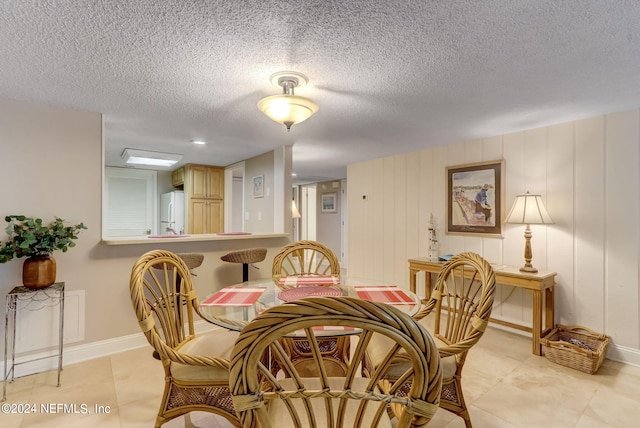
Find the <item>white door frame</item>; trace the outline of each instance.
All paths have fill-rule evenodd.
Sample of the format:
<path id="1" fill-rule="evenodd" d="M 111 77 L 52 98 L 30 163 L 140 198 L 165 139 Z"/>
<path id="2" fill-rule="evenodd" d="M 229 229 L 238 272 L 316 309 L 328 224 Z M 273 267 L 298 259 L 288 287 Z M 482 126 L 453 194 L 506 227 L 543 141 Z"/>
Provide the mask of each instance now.
<path id="1" fill-rule="evenodd" d="M 348 240 L 348 221 L 347 188 L 347 180 L 343 179 L 341 182 L 341 226 L 341 268 L 346 270 L 347 266 Z"/>
<path id="2" fill-rule="evenodd" d="M 302 191 L 301 194 L 301 203 L 298 208 L 302 210 L 301 214 L 300 239 L 316 241 L 317 215 L 317 201 L 316 197 L 317 193 L 315 184 L 312 185 L 305 185 L 301 186 Z"/>
<path id="3" fill-rule="evenodd" d="M 242 177 L 244 181 L 245 169 L 245 162 L 243 161 L 230 165 L 225 168 L 224 193 L 224 232 L 233 232 L 232 227 L 232 221 L 234 213 L 233 210 L 233 200 L 234 196 L 233 187 L 233 177 Z M 242 197 L 242 202 L 241 218 L 244 218 L 244 193 Z M 243 230 L 235 231 L 240 232 L 244 230 L 244 226 Z M 241 223 L 244 225 L 244 221 Z"/>

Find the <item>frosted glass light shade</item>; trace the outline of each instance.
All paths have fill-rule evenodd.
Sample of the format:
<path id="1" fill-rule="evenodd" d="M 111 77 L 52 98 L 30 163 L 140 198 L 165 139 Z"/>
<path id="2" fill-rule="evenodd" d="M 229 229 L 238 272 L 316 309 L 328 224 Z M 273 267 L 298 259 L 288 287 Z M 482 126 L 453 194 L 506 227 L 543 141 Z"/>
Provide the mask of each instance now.
<path id="1" fill-rule="evenodd" d="M 175 164 L 181 160 L 183 156 L 179 154 L 166 153 L 135 149 L 126 148 L 121 155 L 123 160 L 128 164 L 133 165 L 142 165 L 164 167 L 169 167 Z"/>
<path id="2" fill-rule="evenodd" d="M 259 101 L 257 105 L 260 110 L 271 119 L 276 122 L 285 125 L 288 131 L 292 125 L 299 123 L 307 119 L 318 111 L 318 105 L 310 99 L 294 95 L 281 94 L 264 98 Z"/>

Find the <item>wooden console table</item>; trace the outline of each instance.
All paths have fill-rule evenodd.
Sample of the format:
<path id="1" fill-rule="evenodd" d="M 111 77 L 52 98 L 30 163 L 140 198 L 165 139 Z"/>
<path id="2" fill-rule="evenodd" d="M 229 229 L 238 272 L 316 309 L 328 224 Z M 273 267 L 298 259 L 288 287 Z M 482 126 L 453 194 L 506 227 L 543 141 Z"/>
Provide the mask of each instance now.
<path id="1" fill-rule="evenodd" d="M 520 272 L 518 267 L 505 266 L 495 270 L 496 278 L 496 283 L 527 289 L 533 294 L 533 319 L 532 328 L 502 320 L 491 318 L 490 321 L 516 329 L 532 333 L 533 342 L 531 347 L 534 355 L 543 355 L 540 342 L 541 337 L 554 327 L 554 289 L 556 273 L 543 271 L 533 274 L 527 274 Z M 409 259 L 410 285 L 410 292 L 416 292 L 416 278 L 418 272 L 425 272 L 425 284 L 427 295 L 430 295 L 432 288 L 431 274 L 438 274 L 444 263 L 427 257 Z M 544 313 L 544 330 L 543 327 L 543 311 Z"/>

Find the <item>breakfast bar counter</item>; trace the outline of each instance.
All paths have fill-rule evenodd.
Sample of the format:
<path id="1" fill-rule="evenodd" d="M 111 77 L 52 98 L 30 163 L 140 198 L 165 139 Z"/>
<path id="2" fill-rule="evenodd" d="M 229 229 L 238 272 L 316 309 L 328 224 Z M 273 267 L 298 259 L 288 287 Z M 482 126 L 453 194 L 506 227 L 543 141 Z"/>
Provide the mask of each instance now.
<path id="1" fill-rule="evenodd" d="M 108 245 L 132 245 L 143 244 L 166 243 L 203 242 L 212 241 L 226 241 L 249 240 L 273 238 L 289 238 L 290 234 L 284 233 L 260 234 L 231 232 L 229 233 L 171 235 L 152 235 L 144 237 L 118 237 L 108 238 L 101 240 L 101 244 Z"/>

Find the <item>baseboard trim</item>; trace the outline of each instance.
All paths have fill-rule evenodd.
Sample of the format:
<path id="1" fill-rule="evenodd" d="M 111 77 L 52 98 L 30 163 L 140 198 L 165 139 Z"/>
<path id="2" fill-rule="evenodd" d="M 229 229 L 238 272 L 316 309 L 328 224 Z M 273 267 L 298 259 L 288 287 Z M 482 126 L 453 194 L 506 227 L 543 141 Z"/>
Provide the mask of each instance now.
<path id="1" fill-rule="evenodd" d="M 78 363 L 114 354 L 147 346 L 150 346 L 142 332 L 106 340 L 73 346 L 65 346 L 63 350 L 63 367 L 70 364 Z M 14 377 L 17 378 L 46 371 L 57 370 L 58 367 L 57 350 L 31 354 L 15 358 Z M 194 325 L 197 333 L 202 333 L 221 328 L 204 321 L 196 321 Z M 0 361 L 0 367 L 4 368 L 4 361 Z"/>
<path id="2" fill-rule="evenodd" d="M 623 363 L 635 366 L 640 367 L 640 350 L 632 348 L 617 345 L 613 344 L 610 344 L 607 353 L 606 358 Z"/>

